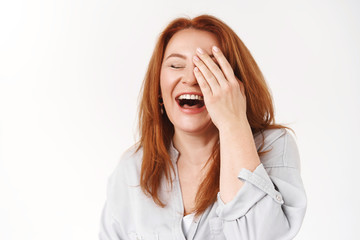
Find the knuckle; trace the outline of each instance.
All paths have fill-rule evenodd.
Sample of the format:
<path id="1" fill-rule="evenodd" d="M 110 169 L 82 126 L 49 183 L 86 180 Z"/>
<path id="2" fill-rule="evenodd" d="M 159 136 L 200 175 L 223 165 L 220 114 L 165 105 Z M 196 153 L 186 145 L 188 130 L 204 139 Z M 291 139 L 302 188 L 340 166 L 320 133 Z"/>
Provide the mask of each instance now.
<path id="1" fill-rule="evenodd" d="M 209 77 L 210 81 L 214 82 L 218 81 L 217 80 L 213 75 Z"/>
<path id="2" fill-rule="evenodd" d="M 230 64 L 228 63 L 227 62 L 226 67 L 227 72 L 231 74 L 232 75 L 234 75 L 234 71 Z"/>
<path id="3" fill-rule="evenodd" d="M 223 73 L 219 68 L 215 70 L 215 73 L 219 76 L 223 76 Z"/>
<path id="4" fill-rule="evenodd" d="M 234 80 L 235 81 L 230 81 L 229 84 L 233 87 L 238 87 L 236 88 L 240 87 L 240 83 L 239 85 L 238 81 Z"/>
<path id="5" fill-rule="evenodd" d="M 206 83 L 203 81 L 199 83 L 199 84 L 202 90 L 203 89 L 207 89 L 208 86 L 207 83 Z"/>
<path id="6" fill-rule="evenodd" d="M 229 65 L 229 72 L 232 74 L 230 75 L 234 75 L 235 76 L 233 68 Z"/>
<path id="7" fill-rule="evenodd" d="M 231 86 L 229 84 L 225 84 L 223 87 L 223 90 L 225 94 L 227 94 L 231 92 Z"/>

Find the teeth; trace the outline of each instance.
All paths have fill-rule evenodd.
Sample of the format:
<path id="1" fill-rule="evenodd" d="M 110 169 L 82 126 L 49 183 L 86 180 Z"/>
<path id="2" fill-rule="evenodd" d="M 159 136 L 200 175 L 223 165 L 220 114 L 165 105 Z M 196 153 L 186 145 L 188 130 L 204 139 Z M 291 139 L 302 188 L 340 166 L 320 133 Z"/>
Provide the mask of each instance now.
<path id="1" fill-rule="evenodd" d="M 192 94 L 182 94 L 184 95 L 180 95 L 178 99 L 181 100 L 181 99 L 196 100 L 203 100 L 203 97 L 198 95 Z"/>

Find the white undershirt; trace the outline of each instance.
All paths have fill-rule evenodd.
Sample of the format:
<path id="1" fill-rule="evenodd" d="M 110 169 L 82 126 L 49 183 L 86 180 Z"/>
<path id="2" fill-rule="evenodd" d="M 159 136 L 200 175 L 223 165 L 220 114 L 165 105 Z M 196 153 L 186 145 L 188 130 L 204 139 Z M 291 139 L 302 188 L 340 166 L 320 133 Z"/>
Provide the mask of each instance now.
<path id="1" fill-rule="evenodd" d="M 182 223 L 182 227 L 184 235 L 186 236 L 190 229 L 191 224 L 193 221 L 195 214 L 196 213 L 191 213 L 193 214 L 189 214 L 183 217 Z"/>

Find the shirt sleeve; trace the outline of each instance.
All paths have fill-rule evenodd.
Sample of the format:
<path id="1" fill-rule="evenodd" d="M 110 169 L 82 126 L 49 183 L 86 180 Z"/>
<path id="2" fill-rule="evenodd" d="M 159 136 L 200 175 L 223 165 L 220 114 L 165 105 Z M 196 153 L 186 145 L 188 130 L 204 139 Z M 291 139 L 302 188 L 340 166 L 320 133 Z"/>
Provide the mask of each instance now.
<path id="1" fill-rule="evenodd" d="M 261 164 L 252 172 L 246 169 L 242 169 L 237 177 L 245 183 L 231 202 L 225 204 L 221 199 L 219 193 L 217 198 L 218 204 L 216 212 L 221 221 L 223 232 L 227 239 L 244 239 L 253 240 L 257 239 L 266 240 L 286 240 L 293 239 L 300 229 L 306 210 L 307 201 L 300 173 L 300 168 L 299 155 L 295 140 L 286 130 L 272 131 L 270 135 L 265 136 L 265 141 L 264 150 L 271 150 L 261 158 Z"/>
<path id="2" fill-rule="evenodd" d="M 127 216 L 129 215 L 127 211 L 128 207 L 127 202 L 129 202 L 128 189 L 128 185 L 126 175 L 127 169 L 127 161 L 132 158 L 130 157 L 133 151 L 130 150 L 125 152 L 122 156 L 115 169 L 109 177 L 107 181 L 107 188 L 106 192 L 107 198 L 102 211 L 101 218 L 99 233 L 98 235 L 100 240 L 125 240 L 129 237 L 125 234 L 124 227 L 124 223 L 119 221 L 123 220 L 123 216 Z"/>
<path id="3" fill-rule="evenodd" d="M 99 237 L 100 240 L 118 240 L 122 239 L 118 230 L 118 224 L 114 218 L 112 217 L 111 212 L 107 204 L 105 202 L 102 213 L 101 220 L 100 228 Z"/>

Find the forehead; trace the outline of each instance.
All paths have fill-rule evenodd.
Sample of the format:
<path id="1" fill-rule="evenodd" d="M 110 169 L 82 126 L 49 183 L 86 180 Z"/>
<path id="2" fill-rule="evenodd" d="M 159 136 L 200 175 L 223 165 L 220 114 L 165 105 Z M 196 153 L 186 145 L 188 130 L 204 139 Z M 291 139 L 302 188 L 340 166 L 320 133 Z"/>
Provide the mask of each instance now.
<path id="1" fill-rule="evenodd" d="M 173 35 L 168 44 L 165 51 L 165 55 L 166 55 L 172 52 L 178 51 L 182 51 L 184 52 L 189 51 L 194 52 L 198 46 L 202 48 L 209 53 L 211 53 L 211 47 L 215 45 L 220 46 L 216 35 L 210 32 L 202 30 L 190 29 L 186 29 L 178 32 Z"/>

